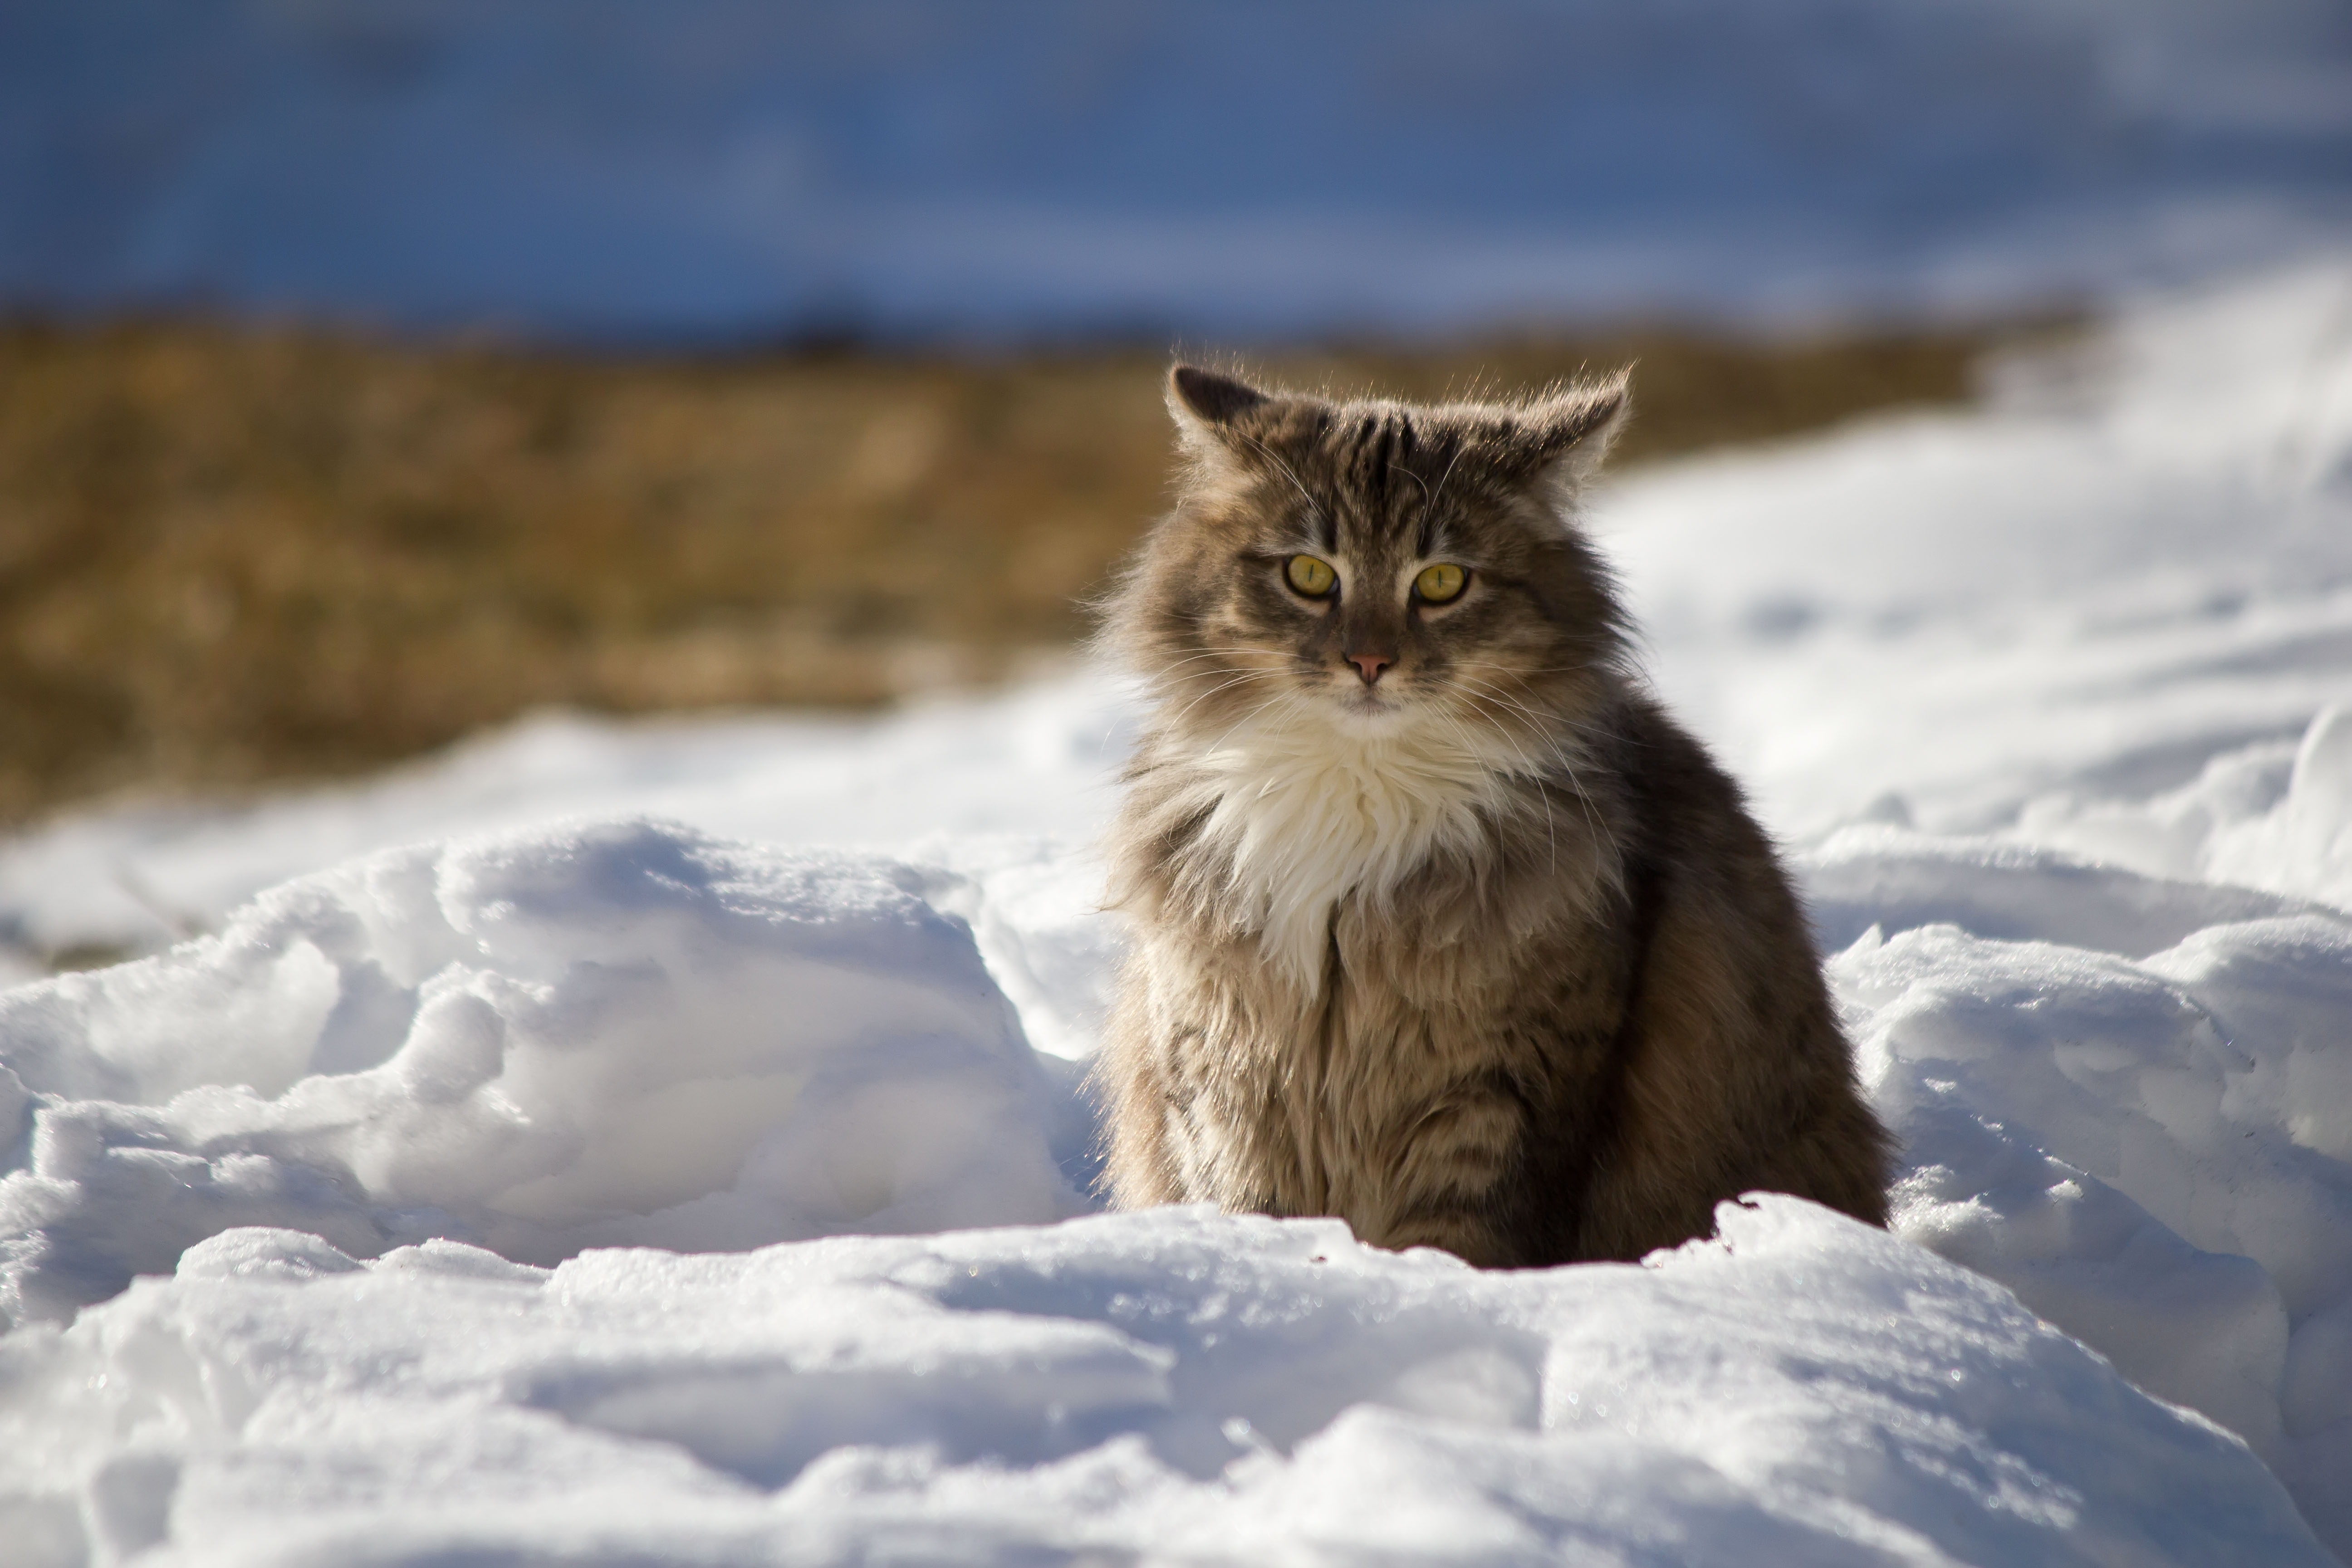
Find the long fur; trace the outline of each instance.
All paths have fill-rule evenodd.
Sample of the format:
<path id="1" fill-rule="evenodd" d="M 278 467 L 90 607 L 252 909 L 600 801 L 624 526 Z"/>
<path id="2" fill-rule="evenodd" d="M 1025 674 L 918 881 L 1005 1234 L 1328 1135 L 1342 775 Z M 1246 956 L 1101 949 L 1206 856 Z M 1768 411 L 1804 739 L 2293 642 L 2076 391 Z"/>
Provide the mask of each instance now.
<path id="1" fill-rule="evenodd" d="M 1622 377 L 1514 405 L 1332 404 L 1178 367 L 1170 392 L 1187 468 L 1183 492 L 1108 606 L 1103 646 L 1147 681 L 1156 705 L 1132 760 L 1112 849 L 1115 895 L 1137 937 L 1098 1073 L 1112 1103 L 1108 1174 L 1120 1204 L 1210 1200 L 1231 1209 L 1339 1215 L 1381 1245 L 1437 1244 L 1483 1265 L 1632 1256 L 1705 1232 L 1716 1201 L 1754 1187 L 1797 1192 L 1881 1222 L 1886 1139 L 1852 1087 L 1850 1062 L 1789 883 L 1731 783 L 1639 687 L 1612 584 L 1573 520 L 1579 494 L 1625 414 Z M 1339 589 L 1316 599 L 1286 586 L 1282 563 L 1303 552 L 1333 564 Z M 1455 602 L 1425 604 L 1410 586 L 1423 565 L 1462 564 L 1471 585 Z"/>

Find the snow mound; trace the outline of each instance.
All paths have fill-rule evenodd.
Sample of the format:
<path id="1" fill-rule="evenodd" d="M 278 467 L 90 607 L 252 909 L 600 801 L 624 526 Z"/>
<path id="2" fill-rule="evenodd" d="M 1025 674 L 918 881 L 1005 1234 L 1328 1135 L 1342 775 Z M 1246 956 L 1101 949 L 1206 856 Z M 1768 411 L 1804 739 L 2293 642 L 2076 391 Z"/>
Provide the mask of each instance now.
<path id="1" fill-rule="evenodd" d="M 519 1260 L 551 1263 L 589 1246 L 634 1244 L 722 1250 L 842 1231 L 899 1232 L 1058 1218 L 1084 1208 L 1053 1155 L 1086 1141 L 1064 1081 L 1046 1077 L 961 921 L 940 916 L 916 893 L 922 873 L 873 858 L 730 846 L 689 830 L 639 820 L 550 828 L 382 854 L 274 889 L 214 937 L 109 972 L 64 976 L 0 995 L 0 1140 L 18 1152 L 0 1186 L 1 1298 L 11 1318 L 55 1317 L 120 1290 L 135 1273 L 169 1272 L 188 1246 L 231 1226 L 271 1226 L 311 1232 L 354 1257 L 431 1237 L 463 1238 Z"/>
<path id="2" fill-rule="evenodd" d="M 1859 1047 L 1865 1088 L 1903 1145 L 1895 1231 L 2011 1287 L 2028 1306 L 2099 1351 L 2142 1387 L 2202 1412 L 2246 1438 L 2285 1479 L 2317 1529 L 2341 1551 L 2352 1544 L 2352 1510 L 2337 1480 L 2352 1462 L 2352 914 L 2342 908 L 2221 881 L 2169 879 L 2003 837 L 1936 837 L 1879 824 L 1837 831 L 1797 863 L 1834 955 L 1828 971 Z M 2289 788 L 2261 794 L 2217 786 L 2243 770 L 2221 758 L 2188 791 L 2099 809 L 2101 829 L 2143 847 L 2142 863 L 2193 872 L 2211 860 L 2185 847 L 2192 832 L 2236 855 L 2235 867 L 2276 886 L 2326 886 L 2325 848 L 2352 830 L 2352 796 L 2335 793 L 2326 766 L 2345 721 L 2332 710 L 2313 721 Z"/>
<path id="3" fill-rule="evenodd" d="M 1942 925 L 1860 940 L 1831 966 L 1842 994 L 1865 1009 L 1859 1032 L 1874 1097 L 1903 1138 L 1908 1173 L 1898 1188 L 1896 1228 L 2011 1286 L 2030 1305 L 2097 1345 L 2145 1386 L 2207 1412 L 2275 1457 L 2283 1436 L 2352 1435 L 2352 1370 L 2330 1351 L 2352 1309 L 2352 921 L 2305 916 L 2210 928 L 2141 962 L 2045 943 L 1993 941 Z"/>
<path id="4" fill-rule="evenodd" d="M 1632 1265 L 1481 1275 L 1440 1254 L 1371 1251 L 1331 1222 L 1234 1218 L 1184 1209 L 918 1238 L 838 1238 L 719 1258 L 604 1250 L 542 1271 L 434 1240 L 362 1263 L 289 1231 L 230 1232 L 73 1323 L 1 1340 L 0 1513 L 23 1568 L 126 1557 L 173 1568 L 450 1563 L 1670 1562 L 1685 1564 L 1951 1563 L 2324 1565 L 2327 1561 L 2273 1479 L 2235 1439 L 2147 1398 L 1992 1285 L 1884 1235 L 1791 1198 L 1723 1209 L 1720 1238 Z"/>

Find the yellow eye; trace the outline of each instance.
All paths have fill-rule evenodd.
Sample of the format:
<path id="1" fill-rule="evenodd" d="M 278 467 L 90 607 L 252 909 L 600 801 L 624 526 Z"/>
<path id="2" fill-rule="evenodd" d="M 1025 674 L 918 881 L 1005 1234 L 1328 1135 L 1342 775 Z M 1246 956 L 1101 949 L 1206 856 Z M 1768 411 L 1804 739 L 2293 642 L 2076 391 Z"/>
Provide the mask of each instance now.
<path id="1" fill-rule="evenodd" d="M 1423 603 L 1436 605 L 1447 603 L 1459 596 L 1466 585 L 1467 574 L 1465 568 L 1452 563 L 1438 563 L 1425 568 L 1417 576 L 1414 583 L 1415 591 Z"/>
<path id="2" fill-rule="evenodd" d="M 1291 586 L 1301 594 L 1310 597 L 1323 597 L 1332 592 L 1337 583 L 1337 574 L 1333 567 L 1320 559 L 1310 555 L 1301 554 L 1290 557 L 1286 565 L 1286 576 Z"/>

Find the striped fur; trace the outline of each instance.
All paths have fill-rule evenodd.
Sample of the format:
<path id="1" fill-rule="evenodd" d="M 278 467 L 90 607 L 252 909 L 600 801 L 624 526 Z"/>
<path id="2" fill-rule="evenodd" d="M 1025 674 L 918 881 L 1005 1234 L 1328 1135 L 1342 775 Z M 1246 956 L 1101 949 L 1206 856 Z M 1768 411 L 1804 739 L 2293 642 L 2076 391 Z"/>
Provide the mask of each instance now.
<path id="1" fill-rule="evenodd" d="M 1169 394 L 1188 466 L 1179 506 L 1152 533 L 1107 613 L 1103 647 L 1149 683 L 1155 709 L 1132 760 L 1111 846 L 1115 903 L 1130 916 L 1135 942 L 1097 1073 L 1111 1107 L 1108 1179 L 1120 1205 L 1208 1200 L 1231 1210 L 1340 1216 L 1373 1243 L 1440 1246 L 1484 1266 L 1632 1257 L 1707 1232 L 1715 1202 L 1754 1188 L 1794 1192 L 1883 1223 L 1886 1139 L 1852 1087 L 1850 1061 L 1788 881 L 1734 786 L 1633 679 L 1612 584 L 1573 521 L 1576 497 L 1625 414 L 1622 377 L 1517 404 L 1420 406 L 1267 395 L 1235 380 L 1179 366 Z M 1302 552 L 1334 565 L 1339 591 L 1313 601 L 1285 584 L 1283 563 Z M 1414 597 L 1414 574 L 1438 561 L 1469 568 L 1469 588 L 1442 606 Z"/>

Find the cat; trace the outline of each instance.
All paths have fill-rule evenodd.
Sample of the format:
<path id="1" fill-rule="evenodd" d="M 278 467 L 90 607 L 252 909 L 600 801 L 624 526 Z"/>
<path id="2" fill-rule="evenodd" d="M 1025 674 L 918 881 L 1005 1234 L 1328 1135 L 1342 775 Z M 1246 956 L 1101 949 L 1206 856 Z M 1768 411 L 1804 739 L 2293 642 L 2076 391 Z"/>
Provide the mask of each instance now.
<path id="1" fill-rule="evenodd" d="M 1184 466 L 1178 497 L 1105 604 L 1099 647 L 1143 680 L 1150 699 L 1108 847 L 1111 904 L 1130 921 L 1131 945 L 1096 1073 L 1107 1109 L 1105 1182 L 1118 1207 L 1206 1201 L 1228 1211 L 1342 1217 L 1369 1244 L 1437 1247 L 1484 1268 L 1629 1258 L 1711 1233 L 1716 1204 L 1756 1188 L 1799 1194 L 1884 1226 L 1890 1141 L 1863 1100 L 1797 898 L 1738 787 L 1642 685 L 1612 579 L 1578 523 L 1578 499 L 1628 414 L 1626 374 L 1514 403 L 1403 404 L 1286 395 L 1181 363 L 1167 381 Z"/>

